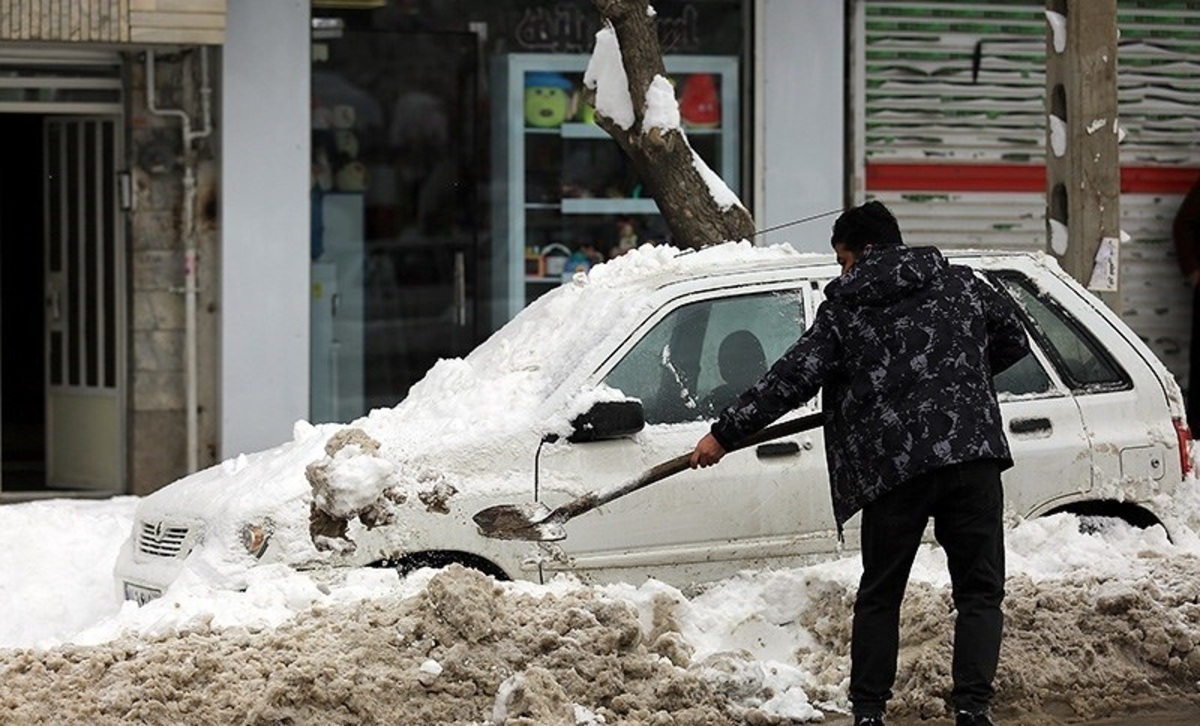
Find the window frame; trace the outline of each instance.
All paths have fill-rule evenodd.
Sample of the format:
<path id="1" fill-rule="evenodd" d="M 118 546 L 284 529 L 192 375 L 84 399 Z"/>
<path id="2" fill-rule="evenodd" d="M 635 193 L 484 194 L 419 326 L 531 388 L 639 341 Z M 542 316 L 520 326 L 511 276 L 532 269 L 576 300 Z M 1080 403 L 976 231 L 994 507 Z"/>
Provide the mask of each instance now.
<path id="1" fill-rule="evenodd" d="M 1013 303 L 1027 332 L 1052 367 L 1056 375 L 1073 395 L 1085 395 L 1133 390 L 1133 378 L 1097 337 L 1093 334 L 1053 295 L 1047 292 L 1025 273 L 1014 270 L 990 270 L 981 272 L 990 283 Z M 1070 366 L 1027 308 L 1014 296 L 1004 284 L 1005 280 L 1011 281 L 1021 287 L 1037 300 L 1081 341 L 1089 352 L 1115 373 L 1118 381 L 1090 383 L 1081 381 L 1073 375 Z"/>
<path id="2" fill-rule="evenodd" d="M 791 293 L 797 297 L 798 313 L 803 315 L 802 326 L 797 335 L 797 339 L 810 327 L 816 306 L 812 294 L 814 279 L 807 277 L 793 277 L 781 279 L 777 278 L 759 282 L 726 284 L 702 290 L 692 290 L 667 299 L 636 325 L 628 336 L 621 340 L 594 370 L 589 378 L 593 385 L 603 384 L 622 361 L 664 320 L 687 306 L 700 303 L 714 303 L 733 298 Z M 700 418 L 695 421 L 670 423 L 647 424 L 672 426 L 686 423 L 708 423 L 712 418 Z M 768 366 L 774 361 L 768 361 Z"/>

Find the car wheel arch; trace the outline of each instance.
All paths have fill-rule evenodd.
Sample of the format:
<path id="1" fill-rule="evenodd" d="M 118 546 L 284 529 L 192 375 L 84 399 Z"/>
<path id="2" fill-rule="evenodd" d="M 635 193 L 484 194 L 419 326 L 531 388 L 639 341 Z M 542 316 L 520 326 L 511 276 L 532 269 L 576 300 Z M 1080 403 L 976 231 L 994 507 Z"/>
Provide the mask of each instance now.
<path id="1" fill-rule="evenodd" d="M 1043 517 L 1063 513 L 1073 514 L 1080 517 L 1098 517 L 1118 519 L 1140 529 L 1147 529 L 1157 526 L 1162 527 L 1169 541 L 1174 541 L 1170 530 L 1162 520 L 1151 510 L 1137 503 L 1112 499 L 1083 499 L 1057 505 L 1037 515 Z"/>
<path id="2" fill-rule="evenodd" d="M 428 550 L 424 551 L 404 553 L 374 562 L 369 566 L 394 569 L 402 578 L 414 571 L 425 567 L 440 568 L 456 564 L 478 571 L 499 581 L 508 581 L 512 579 L 504 569 L 490 559 L 470 552 L 454 550 Z"/>

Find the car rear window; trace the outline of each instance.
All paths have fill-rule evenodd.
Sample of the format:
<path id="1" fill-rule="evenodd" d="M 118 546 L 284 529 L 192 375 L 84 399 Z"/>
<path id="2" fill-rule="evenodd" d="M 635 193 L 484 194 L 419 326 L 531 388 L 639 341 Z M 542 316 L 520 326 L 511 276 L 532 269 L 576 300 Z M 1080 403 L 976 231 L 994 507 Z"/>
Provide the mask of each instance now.
<path id="1" fill-rule="evenodd" d="M 1128 376 L 1084 325 L 1059 304 L 1051 295 L 1020 274 L 1006 272 L 995 275 L 1024 312 L 1032 334 L 1051 360 L 1065 382 L 1076 392 L 1086 393 L 1128 388 L 1130 384 Z"/>

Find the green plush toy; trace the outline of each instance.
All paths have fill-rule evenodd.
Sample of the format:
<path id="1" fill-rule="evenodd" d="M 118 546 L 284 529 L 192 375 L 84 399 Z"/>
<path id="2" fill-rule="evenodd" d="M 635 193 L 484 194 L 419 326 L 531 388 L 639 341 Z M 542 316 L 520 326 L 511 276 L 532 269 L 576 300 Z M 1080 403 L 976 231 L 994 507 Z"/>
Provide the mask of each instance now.
<path id="1" fill-rule="evenodd" d="M 525 74 L 525 93 L 524 104 L 526 125 L 534 127 L 549 128 L 560 127 L 569 115 L 572 84 L 566 77 L 557 73 L 538 72 Z"/>

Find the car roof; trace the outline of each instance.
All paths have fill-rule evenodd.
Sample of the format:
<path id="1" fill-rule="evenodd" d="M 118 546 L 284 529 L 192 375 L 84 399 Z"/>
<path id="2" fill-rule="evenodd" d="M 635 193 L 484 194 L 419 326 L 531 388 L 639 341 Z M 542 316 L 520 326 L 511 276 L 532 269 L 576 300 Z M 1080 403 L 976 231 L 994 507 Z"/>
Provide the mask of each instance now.
<path id="1" fill-rule="evenodd" d="M 831 253 L 799 252 L 787 245 L 753 246 L 743 242 L 720 245 L 700 250 L 664 248 L 673 252 L 674 258 L 671 263 L 658 268 L 632 271 L 632 274 L 622 274 L 618 280 L 610 281 L 599 275 L 590 276 L 588 282 L 618 288 L 636 288 L 643 292 L 663 290 L 679 286 L 690 286 L 694 283 L 715 278 L 723 278 L 730 285 L 737 285 L 739 278 L 752 278 L 773 277 L 776 272 L 780 278 L 794 277 L 798 271 L 812 270 L 815 277 L 828 277 L 839 273 L 839 267 Z M 1047 256 L 1038 251 L 956 249 L 940 251 L 949 261 L 974 267 L 1010 267 L 1012 258 L 1020 258 L 1036 261 Z M 725 248 L 732 252 L 711 262 L 700 263 L 699 259 L 711 250 Z M 698 264 L 688 264 L 690 255 L 695 255 Z M 738 248 L 728 247 L 736 243 Z"/>

